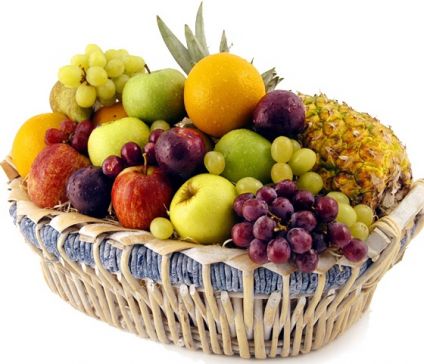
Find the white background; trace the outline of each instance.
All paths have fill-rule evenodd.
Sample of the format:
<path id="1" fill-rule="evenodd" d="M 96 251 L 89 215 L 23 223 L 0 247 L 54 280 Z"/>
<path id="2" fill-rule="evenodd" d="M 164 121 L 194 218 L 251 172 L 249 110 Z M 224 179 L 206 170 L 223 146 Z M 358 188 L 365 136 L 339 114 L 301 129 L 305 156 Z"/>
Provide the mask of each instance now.
<path id="1" fill-rule="evenodd" d="M 235 43 L 232 51 L 250 60 L 253 56 L 260 71 L 275 65 L 285 79 L 280 87 L 311 93 L 322 91 L 335 98 L 346 101 L 359 110 L 368 112 L 391 126 L 407 146 L 415 177 L 424 177 L 423 148 L 423 110 L 424 60 L 422 52 L 424 31 L 423 10 L 419 1 L 206 1 L 204 5 L 206 28 L 210 49 L 216 52 L 221 30 L 225 27 L 230 42 Z M 1 1 L 0 10 L 0 106 L 0 157 L 8 155 L 14 135 L 21 123 L 33 115 L 49 111 L 48 96 L 58 68 L 66 63 L 73 54 L 82 52 L 87 43 L 95 42 L 105 48 L 126 48 L 132 53 L 144 56 L 151 69 L 177 67 L 162 42 L 156 27 L 155 15 L 160 14 L 170 27 L 183 36 L 183 23 L 193 24 L 198 1 L 21 1 Z M 49 291 L 42 278 L 37 257 L 24 243 L 8 216 L 6 200 L 6 181 L 2 174 L 0 182 L 0 221 L 2 234 L 0 254 L 0 363 L 142 363 L 160 362 L 189 363 L 236 362 L 240 359 L 211 356 L 151 342 L 123 332 L 81 314 Z M 390 363 L 394 362 L 411 363 L 422 362 L 422 329 L 424 325 L 424 307 L 422 302 L 424 243 L 424 233 L 410 245 L 403 261 L 387 274 L 377 290 L 369 312 L 343 336 L 322 350 L 293 360 L 297 363 Z"/>

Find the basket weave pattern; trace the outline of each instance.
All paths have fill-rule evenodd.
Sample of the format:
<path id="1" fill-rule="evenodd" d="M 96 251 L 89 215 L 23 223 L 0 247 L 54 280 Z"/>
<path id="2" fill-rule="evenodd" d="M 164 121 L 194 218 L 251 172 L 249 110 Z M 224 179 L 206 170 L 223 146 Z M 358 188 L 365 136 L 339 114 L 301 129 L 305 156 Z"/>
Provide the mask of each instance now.
<path id="1" fill-rule="evenodd" d="M 377 284 L 388 269 L 401 259 L 408 243 L 423 227 L 424 182 L 420 180 L 393 213 L 377 222 L 367 242 L 369 249 L 369 261 L 354 264 L 330 255 L 323 257 L 314 276 L 313 290 L 294 293 L 291 282 L 295 273 L 290 265 L 275 265 L 270 263 L 261 268 L 250 261 L 245 251 L 214 246 L 201 246 L 181 241 L 158 241 L 146 232 L 128 230 L 114 224 L 75 213 L 62 213 L 54 210 L 40 209 L 30 202 L 19 177 L 11 180 L 9 201 L 16 205 L 15 217 L 17 224 L 28 218 L 34 225 L 33 236 L 24 235 L 31 248 L 39 255 L 45 279 L 51 289 L 77 309 L 91 316 L 145 338 L 215 354 L 236 355 L 247 358 L 287 357 L 317 349 L 332 341 L 358 320 L 369 305 Z M 137 277 L 131 267 L 132 253 L 142 245 L 160 256 L 160 271 L 157 279 Z M 186 255 L 199 264 L 200 284 L 188 284 L 171 280 L 171 262 L 174 252 Z M 240 272 L 239 290 L 217 289 L 213 279 L 213 265 L 222 262 Z M 69 234 L 78 234 L 78 239 L 91 247 L 92 265 L 73 259 L 65 245 Z M 263 267 L 282 278 L 278 288 L 267 294 L 259 291 L 256 272 Z M 116 255 L 118 269 L 107 269 L 102 246 L 105 241 L 120 252 Z M 345 281 L 339 286 L 330 286 L 328 273 L 335 265 L 348 270 Z M 42 230 L 47 224 L 58 233 L 54 252 L 49 248 Z M 9 170 L 9 177 L 16 177 Z"/>

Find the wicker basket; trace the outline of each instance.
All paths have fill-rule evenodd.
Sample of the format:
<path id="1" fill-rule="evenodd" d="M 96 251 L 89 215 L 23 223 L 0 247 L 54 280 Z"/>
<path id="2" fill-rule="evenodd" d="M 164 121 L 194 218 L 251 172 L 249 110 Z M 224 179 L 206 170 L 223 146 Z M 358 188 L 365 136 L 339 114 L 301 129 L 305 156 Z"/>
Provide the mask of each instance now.
<path id="1" fill-rule="evenodd" d="M 424 180 L 417 181 L 411 191 L 391 214 L 377 221 L 367 243 L 369 247 L 368 259 L 356 265 L 330 255 L 321 257 L 317 271 L 310 274 L 295 272 L 290 265 L 275 265 L 270 263 L 260 267 L 250 261 L 244 250 L 226 248 L 218 246 L 201 246 L 181 241 L 157 241 L 147 232 L 124 229 L 116 224 L 78 214 L 38 208 L 29 200 L 20 178 L 10 163 L 4 161 L 1 165 L 9 178 L 11 214 L 29 244 L 40 257 L 45 279 L 50 288 L 77 309 L 114 326 L 154 340 L 215 354 L 236 355 L 246 358 L 288 357 L 318 349 L 332 341 L 358 320 L 369 305 L 376 287 L 385 272 L 401 259 L 408 244 L 424 224 Z"/>

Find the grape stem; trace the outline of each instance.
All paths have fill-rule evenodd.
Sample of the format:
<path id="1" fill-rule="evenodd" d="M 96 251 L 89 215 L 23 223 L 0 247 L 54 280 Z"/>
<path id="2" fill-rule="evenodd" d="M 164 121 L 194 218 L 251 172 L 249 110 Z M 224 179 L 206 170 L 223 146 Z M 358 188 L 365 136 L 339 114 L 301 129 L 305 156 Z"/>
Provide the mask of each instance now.
<path id="1" fill-rule="evenodd" d="M 145 64 L 144 67 L 148 73 L 149 75 L 151 72 L 151 71 L 147 64 Z"/>

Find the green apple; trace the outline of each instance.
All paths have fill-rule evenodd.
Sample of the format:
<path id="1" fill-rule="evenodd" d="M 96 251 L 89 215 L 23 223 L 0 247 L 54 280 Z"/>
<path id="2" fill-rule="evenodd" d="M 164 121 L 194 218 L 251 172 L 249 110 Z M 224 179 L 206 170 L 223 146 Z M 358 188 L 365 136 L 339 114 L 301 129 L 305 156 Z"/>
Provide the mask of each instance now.
<path id="1" fill-rule="evenodd" d="M 127 117 L 118 120 L 106 123 L 94 129 L 89 138 L 88 143 L 88 154 L 93 165 L 97 166 L 101 166 L 104 160 L 111 155 L 121 156 L 121 147 L 128 142 L 136 142 L 142 149 L 148 141 L 150 130 L 149 128 L 145 123 L 138 119 L 133 117 Z"/>
<path id="2" fill-rule="evenodd" d="M 247 177 L 253 177 L 264 183 L 270 182 L 271 178 L 270 172 L 274 162 L 271 156 L 271 143 L 266 139 L 260 135 L 252 131 L 245 129 L 237 129 L 229 132 L 223 136 L 215 146 L 215 151 L 221 152 L 225 158 L 225 168 L 222 175 L 231 181 L 236 182 L 242 178 Z"/>
<path id="3" fill-rule="evenodd" d="M 237 195 L 234 185 L 226 179 L 220 176 L 209 174 L 201 174 L 193 177 L 183 184 L 174 196 L 170 206 L 170 218 L 176 230 L 182 239 L 187 239 L 202 244 L 209 244 L 222 243 L 230 237 L 231 229 L 235 222 L 235 217 L 232 206 Z"/>
<path id="4" fill-rule="evenodd" d="M 129 79 L 124 88 L 122 96 L 122 100 L 124 108 L 128 115 L 139 118 L 151 124 L 154 120 L 165 120 L 169 122 L 175 122 L 181 120 L 185 113 L 184 104 L 184 88 L 185 78 L 182 73 L 174 69 L 164 69 L 148 73 L 138 74 Z"/>

